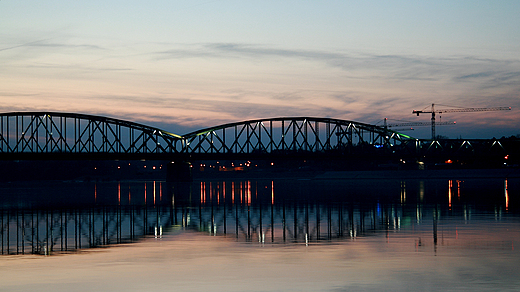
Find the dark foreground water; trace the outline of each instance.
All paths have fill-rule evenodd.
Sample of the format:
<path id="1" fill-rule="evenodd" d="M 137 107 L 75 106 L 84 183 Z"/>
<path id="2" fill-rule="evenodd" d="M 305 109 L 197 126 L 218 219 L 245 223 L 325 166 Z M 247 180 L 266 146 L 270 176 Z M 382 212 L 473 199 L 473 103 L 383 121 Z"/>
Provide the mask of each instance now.
<path id="1" fill-rule="evenodd" d="M 440 179 L 292 179 L 271 180 L 208 180 L 185 184 L 175 184 L 157 181 L 87 182 L 14 182 L 0 184 L 0 291 L 260 291 L 428 291 L 447 290 L 520 291 L 520 178 Z"/>

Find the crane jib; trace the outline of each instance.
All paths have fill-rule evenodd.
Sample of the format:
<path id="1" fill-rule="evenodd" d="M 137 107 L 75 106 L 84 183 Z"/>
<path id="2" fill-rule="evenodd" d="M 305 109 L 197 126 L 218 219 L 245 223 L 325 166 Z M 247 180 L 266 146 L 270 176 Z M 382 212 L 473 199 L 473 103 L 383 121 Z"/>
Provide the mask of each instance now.
<path id="1" fill-rule="evenodd" d="M 459 108 L 447 109 L 435 110 L 435 104 L 432 103 L 431 107 L 431 111 L 415 110 L 412 111 L 412 114 L 416 114 L 418 116 L 422 113 L 431 113 L 431 123 L 432 139 L 435 139 L 435 114 L 438 113 L 462 112 L 473 112 L 490 111 L 511 110 L 511 107 L 501 107 L 479 108 Z"/>

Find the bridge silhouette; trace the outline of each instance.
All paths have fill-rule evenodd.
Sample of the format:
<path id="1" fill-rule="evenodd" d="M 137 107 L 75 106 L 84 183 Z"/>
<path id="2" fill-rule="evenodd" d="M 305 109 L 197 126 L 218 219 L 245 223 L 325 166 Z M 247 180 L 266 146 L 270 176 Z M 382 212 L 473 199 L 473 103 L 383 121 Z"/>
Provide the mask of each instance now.
<path id="1" fill-rule="evenodd" d="M 396 131 L 380 126 L 340 119 L 307 117 L 285 117 L 251 120 L 225 124 L 203 129 L 182 135 L 172 133 L 165 130 L 129 121 L 100 116 L 72 113 L 46 112 L 13 112 L 0 114 L 0 160 L 45 159 L 160 159 L 180 161 L 211 159 L 291 159 L 296 158 L 393 159 L 422 161 L 430 158 L 442 161 L 451 157 L 476 159 L 484 156 L 496 159 L 518 151 L 518 141 L 505 141 L 501 139 L 445 139 L 441 140 L 417 139 Z"/>

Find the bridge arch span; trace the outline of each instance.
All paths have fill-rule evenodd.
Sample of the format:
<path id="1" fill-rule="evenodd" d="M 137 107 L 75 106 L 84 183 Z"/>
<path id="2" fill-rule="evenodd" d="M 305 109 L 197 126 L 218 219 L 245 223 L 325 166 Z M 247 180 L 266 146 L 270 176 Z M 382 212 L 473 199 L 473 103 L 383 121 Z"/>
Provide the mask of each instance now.
<path id="1" fill-rule="evenodd" d="M 263 154 L 267 153 L 284 155 L 289 154 L 317 154 L 354 152 L 358 148 L 388 148 L 396 146 L 412 138 L 397 132 L 373 125 L 346 120 L 327 118 L 305 117 L 277 117 L 279 118 L 258 119 L 225 124 L 200 130 L 183 135 L 186 153 L 194 154 Z"/>
<path id="2" fill-rule="evenodd" d="M 0 114 L 0 153 L 14 156 L 19 155 L 25 158 L 31 154 L 35 157 L 42 157 L 42 154 L 47 154 L 47 156 L 69 154 L 92 156 L 102 154 L 128 154 L 179 153 L 182 149 L 181 136 L 156 128 L 129 121 L 99 116 L 73 113 L 49 112 L 12 112 Z"/>
<path id="3" fill-rule="evenodd" d="M 221 158 L 234 156 L 277 155 L 307 156 L 328 154 L 335 155 L 341 154 L 370 153 L 378 148 L 389 149 L 402 145 L 411 138 L 403 134 L 380 127 L 353 121 L 327 118 L 305 117 L 283 117 L 251 120 L 225 124 L 196 131 L 181 136 L 156 128 L 129 121 L 93 115 L 42 111 L 43 112 L 15 112 L 0 114 L 0 156 L 12 159 L 24 159 L 59 158 L 69 155 L 75 157 L 112 159 L 137 158 L 162 159 L 201 159 L 217 157 Z"/>

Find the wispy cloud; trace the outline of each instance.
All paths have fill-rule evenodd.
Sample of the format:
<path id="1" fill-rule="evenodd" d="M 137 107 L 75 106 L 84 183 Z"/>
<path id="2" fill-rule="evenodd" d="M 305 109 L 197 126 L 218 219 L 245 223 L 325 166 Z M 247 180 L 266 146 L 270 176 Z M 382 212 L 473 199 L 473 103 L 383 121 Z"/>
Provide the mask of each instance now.
<path id="1" fill-rule="evenodd" d="M 43 48 L 62 49 L 72 49 L 95 50 L 108 50 L 98 45 L 90 44 L 76 44 L 68 42 L 56 40 L 51 38 L 46 39 L 42 39 L 34 41 L 26 42 L 22 42 L 18 44 L 14 44 L 5 46 L 0 48 L 0 52 L 13 50 L 25 48 L 28 49 L 33 49 L 39 51 Z"/>
<path id="2" fill-rule="evenodd" d="M 92 72 L 123 71 L 131 71 L 135 69 L 127 67 L 113 67 L 93 66 L 92 64 L 88 65 L 83 63 L 66 64 L 62 63 L 35 63 L 24 66 L 27 68 L 50 69 L 71 70 L 79 72 L 85 72 L 87 71 Z"/>
<path id="3" fill-rule="evenodd" d="M 28 42 L 24 42 L 20 44 L 16 44 L 8 46 L 0 47 L 0 52 L 4 51 L 13 50 L 19 48 L 26 47 L 39 46 L 43 46 L 47 45 L 45 43 L 51 39 L 41 39 L 39 40 Z"/>
<path id="4" fill-rule="evenodd" d="M 461 80 L 468 79 L 482 78 L 486 78 L 492 76 L 496 74 L 496 72 L 478 72 L 480 73 L 475 73 L 462 76 L 456 77 L 456 78 Z"/>
<path id="5" fill-rule="evenodd" d="M 358 73 L 357 78 L 377 78 L 391 80 L 398 80 L 437 81 L 449 79 L 453 82 L 457 82 L 474 78 L 492 78 L 490 81 L 501 82 L 517 78 L 520 67 L 520 60 L 504 60 L 466 56 L 438 57 L 414 55 L 381 55 L 366 53 L 350 53 L 335 51 L 328 51 L 293 49 L 285 49 L 260 45 L 233 43 L 208 43 L 204 44 L 192 44 L 153 53 L 156 60 L 194 58 L 210 58 L 256 60 L 264 60 L 275 63 L 277 59 L 297 59 L 315 62 L 320 62 L 332 67 L 336 67 L 348 72 Z M 499 74 L 499 78 L 493 78 Z"/>

